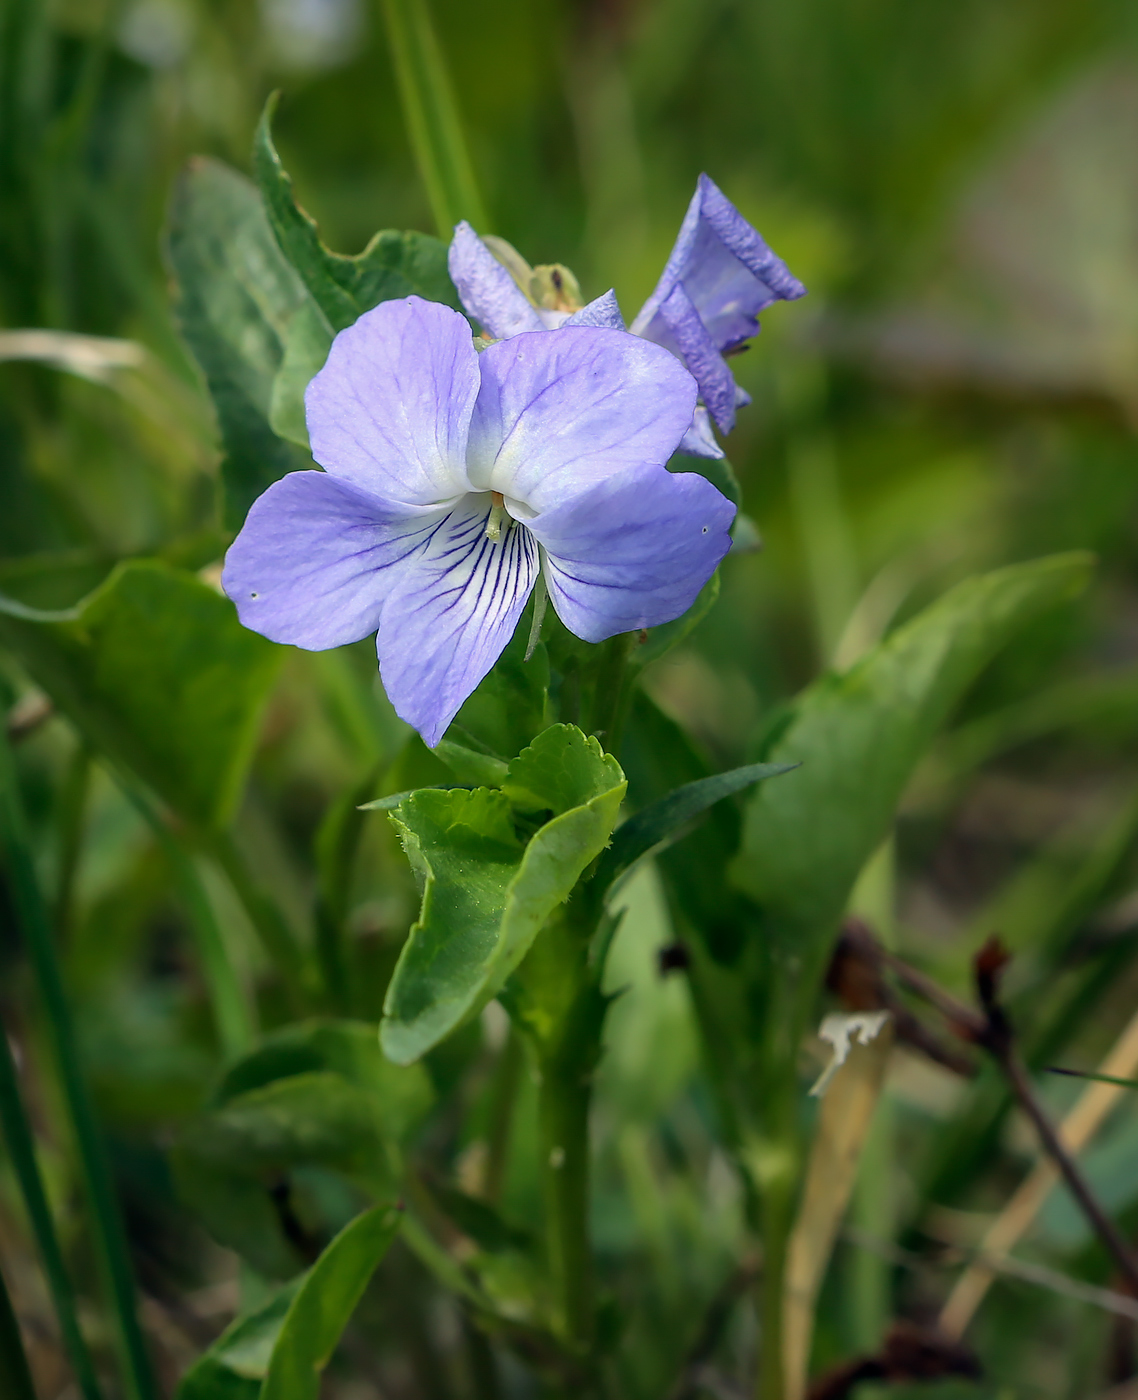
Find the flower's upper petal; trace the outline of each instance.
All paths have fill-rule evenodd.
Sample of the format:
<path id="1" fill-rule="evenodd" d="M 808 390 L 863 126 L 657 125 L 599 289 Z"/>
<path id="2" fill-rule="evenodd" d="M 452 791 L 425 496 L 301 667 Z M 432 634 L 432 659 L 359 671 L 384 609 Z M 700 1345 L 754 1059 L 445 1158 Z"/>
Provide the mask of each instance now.
<path id="1" fill-rule="evenodd" d="M 572 314 L 561 324 L 565 326 L 589 326 L 607 328 L 624 331 L 626 327 L 614 290 L 610 290 Z"/>
<path id="2" fill-rule="evenodd" d="M 377 629 L 384 597 L 391 585 L 392 566 L 412 553 L 426 539 L 440 514 L 394 509 L 347 483 L 320 471 L 291 473 L 275 483 L 252 505 L 243 527 L 227 553 L 221 582 L 245 626 L 277 642 L 319 651 L 358 640 Z"/>
<path id="3" fill-rule="evenodd" d="M 632 467 L 667 462 L 692 420 L 697 385 L 677 359 L 659 347 L 621 331 L 577 326 L 543 334 L 528 334 L 488 347 L 480 357 L 482 384 L 471 425 L 468 469 L 474 489 L 495 490 L 537 513 L 612 475 Z"/>
<path id="4" fill-rule="evenodd" d="M 416 728 L 430 747 L 437 743 L 463 703 L 490 670 L 513 633 L 537 575 L 538 545 L 525 527 L 516 525 L 504 530 L 498 544 L 488 540 L 485 531 L 489 509 L 488 498 L 471 496 L 455 507 L 431 533 L 422 548 L 394 574 L 379 623 L 378 650 L 381 679 L 397 713 Z"/>
<path id="5" fill-rule="evenodd" d="M 661 308 L 660 319 L 665 329 L 667 344 L 679 354 L 699 385 L 700 395 L 721 431 L 730 432 L 735 423 L 736 386 L 730 369 L 714 343 L 682 284 L 677 284 Z"/>
<path id="6" fill-rule="evenodd" d="M 310 381 L 305 398 L 312 455 L 327 471 L 390 503 L 425 507 L 454 499 L 467 491 L 465 464 L 468 427 L 479 384 L 478 363 L 467 320 L 446 306 L 413 296 L 381 303 L 336 336 L 324 368 Z"/>
<path id="7" fill-rule="evenodd" d="M 716 459 L 722 459 L 725 455 L 722 448 L 714 437 L 707 408 L 700 404 L 695 411 L 691 425 L 685 434 L 677 450 L 692 456 Z"/>
<path id="8" fill-rule="evenodd" d="M 706 174 L 701 174 L 676 242 L 657 287 L 633 323 L 634 332 L 657 340 L 666 332 L 660 313 L 675 287 L 682 284 L 700 316 L 715 347 L 722 351 L 751 338 L 758 330 L 757 314 L 777 300 L 801 298 L 806 289 Z"/>
<path id="9" fill-rule="evenodd" d="M 575 635 L 594 643 L 617 633 L 662 624 L 685 612 L 732 544 L 728 532 L 736 508 L 703 477 L 693 473 L 671 473 L 661 467 L 640 467 L 599 482 L 586 492 L 544 513 L 529 526 L 546 551 L 545 572 L 551 599 L 560 618 Z"/>
<path id="10" fill-rule="evenodd" d="M 462 221 L 456 227 L 448 255 L 448 268 L 464 307 L 489 335 L 497 339 L 505 339 L 522 332 L 543 329 L 537 312 L 508 271 L 493 255 L 468 222 Z"/>

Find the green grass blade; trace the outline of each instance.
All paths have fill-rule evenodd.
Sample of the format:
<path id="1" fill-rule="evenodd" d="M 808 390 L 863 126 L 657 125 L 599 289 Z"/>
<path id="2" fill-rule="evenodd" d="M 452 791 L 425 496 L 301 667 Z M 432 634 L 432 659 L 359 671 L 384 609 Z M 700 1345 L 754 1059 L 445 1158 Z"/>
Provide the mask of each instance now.
<path id="1" fill-rule="evenodd" d="M 18 1322 L 2 1274 L 0 1274 L 0 1372 L 5 1400 L 37 1400 L 30 1369 L 23 1345 Z"/>
<path id="2" fill-rule="evenodd" d="M 113 1309 L 126 1393 L 130 1400 L 158 1400 L 158 1393 L 136 1310 L 135 1286 L 124 1229 L 113 1189 L 105 1148 L 82 1075 L 72 1020 L 52 939 L 48 910 L 36 879 L 15 772 L 6 737 L 0 737 L 0 849 L 19 926 L 44 1006 L 48 1030 L 79 1155 L 80 1168 L 91 1211 L 92 1236 Z"/>
<path id="3" fill-rule="evenodd" d="M 449 241 L 455 223 L 467 218 L 480 232 L 490 232 L 488 220 L 476 182 L 452 87 L 425 0 L 384 0 L 383 6 L 393 63 L 411 141 L 441 238 Z"/>
<path id="4" fill-rule="evenodd" d="M 87 1400 L 102 1400 L 92 1360 L 78 1324 L 74 1295 L 65 1266 L 35 1154 L 33 1135 L 21 1100 L 16 1069 L 6 1034 L 0 1027 L 0 1124 L 37 1244 L 65 1346 L 82 1396 Z M 0 1298 L 0 1371 L 14 1378 L 14 1397 L 20 1395 L 18 1368 L 22 1350 L 17 1325 L 14 1343 L 3 1335 L 8 1327 L 3 1312 L 8 1306 L 6 1294 Z M 27 1393 L 34 1395 L 29 1376 Z"/>

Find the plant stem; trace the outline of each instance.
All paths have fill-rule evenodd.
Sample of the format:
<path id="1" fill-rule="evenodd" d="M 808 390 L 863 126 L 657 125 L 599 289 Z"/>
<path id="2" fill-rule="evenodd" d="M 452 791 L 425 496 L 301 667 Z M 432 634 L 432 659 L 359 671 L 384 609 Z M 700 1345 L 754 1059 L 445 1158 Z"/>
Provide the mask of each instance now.
<path id="1" fill-rule="evenodd" d="M 588 1120 L 591 1095 L 590 1076 L 572 1056 L 556 1055 L 540 1059 L 541 1080 L 539 1102 L 541 1168 L 544 1181 L 550 1275 L 563 1337 L 574 1350 L 587 1354 L 593 1340 L 594 1308 L 592 1262 L 588 1230 L 589 1178 L 589 1145 Z"/>
<path id="2" fill-rule="evenodd" d="M 785 1391 L 784 1332 L 785 1277 L 793 1222 L 794 1191 L 792 1183 L 783 1180 L 780 1173 L 779 1179 L 771 1178 L 763 1188 L 760 1209 L 762 1237 L 762 1267 L 758 1281 L 758 1309 L 761 1331 L 758 1393 L 762 1400 L 782 1400 Z"/>
<path id="3" fill-rule="evenodd" d="M 0 1273 L 0 1377 L 3 1381 L 5 1400 L 36 1400 L 36 1395 L 18 1323 L 2 1273 Z"/>
<path id="4" fill-rule="evenodd" d="M 629 659 L 639 640 L 639 633 L 631 632 L 619 634 L 602 643 L 596 648 L 590 704 L 585 728 L 601 740 L 606 751 L 614 754 L 618 753 L 632 687 L 628 685 L 627 667 Z"/>
<path id="5" fill-rule="evenodd" d="M 157 1400 L 157 1391 L 136 1310 L 134 1281 L 125 1234 L 115 1198 L 103 1140 L 83 1081 L 71 1017 L 52 940 L 48 910 L 36 880 L 11 754 L 5 737 L 0 734 L 0 843 L 17 919 L 46 1011 L 46 1022 L 79 1155 L 80 1169 L 90 1207 L 94 1244 L 116 1318 L 120 1361 L 129 1400 Z"/>
<path id="6" fill-rule="evenodd" d="M 802 1171 L 801 1146 L 797 1125 L 796 1078 L 794 1061 L 777 1042 L 767 1046 L 760 1082 L 765 1087 L 765 1099 L 761 1105 L 761 1129 L 746 1136 L 742 1146 L 742 1161 L 757 1196 L 762 1253 L 757 1302 L 761 1333 L 757 1391 L 762 1400 L 783 1400 L 787 1381 L 784 1353 L 784 1310 L 787 1264 Z"/>
<path id="7" fill-rule="evenodd" d="M 101 1394 L 92 1360 L 79 1326 L 71 1283 L 67 1274 L 35 1154 L 34 1137 L 21 1100 L 17 1072 L 7 1035 L 0 1024 L 0 1124 L 38 1246 L 65 1348 L 70 1359 L 78 1387 L 85 1400 L 101 1400 Z M 6 1365 L 11 1369 L 17 1363 L 8 1359 L 10 1348 L 0 1340 L 0 1368 Z M 0 1299 L 0 1314 L 6 1302 L 6 1296 Z M 0 1315 L 0 1334 L 4 1329 L 4 1319 Z"/>
<path id="8" fill-rule="evenodd" d="M 490 229 L 476 182 L 451 82 L 432 23 L 426 0 L 384 0 L 383 7 L 398 87 L 412 145 L 440 236 L 449 242 L 455 224 L 465 218 L 483 233 Z"/>

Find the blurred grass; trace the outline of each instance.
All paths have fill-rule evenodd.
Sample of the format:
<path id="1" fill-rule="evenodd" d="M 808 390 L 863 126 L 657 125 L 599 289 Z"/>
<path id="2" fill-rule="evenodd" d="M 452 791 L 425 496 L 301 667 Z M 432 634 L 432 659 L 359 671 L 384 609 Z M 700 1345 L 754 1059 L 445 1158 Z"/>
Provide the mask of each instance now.
<path id="1" fill-rule="evenodd" d="M 693 640 L 655 667 L 649 689 L 724 763 L 743 761 L 755 729 L 825 663 L 849 660 L 965 573 L 1059 549 L 1092 548 L 1101 564 L 1090 600 L 1034 628 L 989 669 L 908 796 L 898 828 L 894 935 L 901 950 L 951 981 L 996 919 L 1023 952 L 1020 1017 L 1048 1055 L 1090 1065 L 1128 1015 L 1137 990 L 1138 878 L 1132 819 L 1138 752 L 1132 700 L 1138 636 L 1138 26 L 1123 0 L 924 0 L 506 0 L 492 8 L 434 0 L 433 10 L 493 226 L 532 262 L 566 261 L 592 296 L 614 285 L 629 319 L 653 285 L 700 170 L 709 172 L 811 289 L 806 303 L 774 307 L 738 374 L 755 401 L 727 446 L 766 550 L 727 563 L 721 602 Z M 210 414 L 171 319 L 159 240 L 171 181 L 189 154 L 208 152 L 247 170 L 254 121 L 270 88 L 285 89 L 276 128 L 283 159 L 330 247 L 356 253 L 378 227 L 432 227 L 401 116 L 377 0 L 0 0 L 0 331 L 38 327 L 137 340 L 146 361 L 95 383 L 41 364 L 0 362 L 0 590 L 40 607 L 73 604 L 123 557 L 154 554 L 196 569 L 220 558 Z M 209 1094 L 218 1057 L 182 906 L 164 857 L 102 772 L 90 797 L 67 966 L 91 1080 L 106 1120 L 166 1381 L 236 1303 L 234 1269 L 176 1209 L 161 1150 L 170 1130 Z M 737 1191 L 718 1147 L 683 999 L 653 972 L 650 950 L 669 938 L 649 884 L 637 890 L 620 963 L 636 993 L 618 1017 L 598 1114 L 597 1240 L 612 1297 L 647 1300 L 621 1355 L 628 1396 L 662 1396 L 699 1316 L 744 1245 Z M 272 703 L 240 832 L 249 862 L 302 927 L 317 885 L 311 841 L 329 804 L 394 749 L 402 732 L 377 690 L 367 644 L 334 658 L 292 655 Z M 859 1213 L 917 1241 L 933 1206 L 952 1206 L 961 1243 L 1002 1204 L 1028 1157 L 1027 1143 L 989 1082 L 939 1092 L 902 1060 L 888 1088 L 890 1131 L 875 1180 L 859 1187 Z M 1086 1396 L 1135 1370 L 1126 1328 L 1019 1282 L 994 1290 L 976 1330 L 992 1396 Z M 345 921 L 363 968 L 354 1011 L 372 1017 L 414 898 L 391 835 L 377 819 L 365 826 Z M 383 1395 L 468 1394 L 442 1302 L 418 1342 L 375 1303 Z M 43 879 L 54 880 L 63 833 L 62 791 L 75 740 L 53 719 L 20 746 L 19 762 Z M 0 1241 L 16 1310 L 37 1334 L 32 1359 L 43 1398 L 63 1392 L 46 1302 L 6 1167 L 0 1173 Z M 89 1296 L 93 1278 L 51 1080 L 31 1077 L 50 1190 L 76 1277 Z M 865 1274 L 845 1245 L 823 1293 L 816 1363 L 864 1342 L 867 1324 L 847 1292 Z M 210 869 L 204 885 L 269 1028 L 286 1016 L 244 915 Z M 0 997 L 11 1033 L 36 1063 L 41 1039 L 7 913 L 0 931 Z M 1108 1282 L 1107 1264 L 1054 1203 L 1028 1248 L 1079 1277 Z M 1138 1227 L 1129 1107 L 1092 1166 L 1129 1227 Z M 505 1200 L 523 1222 L 540 1210 L 526 1158 L 534 1107 L 522 1096 Z M 945 1291 L 945 1271 L 889 1269 L 889 1303 L 921 1317 Z M 723 1376 L 744 1375 L 757 1343 L 742 1309 L 734 1311 L 714 1357 Z M 430 1150 L 458 1171 L 477 1139 L 455 1111 L 437 1122 Z M 644 1050 L 660 1036 L 672 1049 L 649 1112 L 628 1127 L 621 1106 L 646 1100 Z M 381 1271 L 377 1300 L 408 1290 L 430 1288 L 397 1251 Z M 459 1052 L 434 1068 L 460 1104 L 485 1088 L 458 1078 Z M 4 661 L 8 694 L 24 694 L 27 680 Z M 94 1327 L 97 1360 L 106 1366 L 108 1337 Z"/>

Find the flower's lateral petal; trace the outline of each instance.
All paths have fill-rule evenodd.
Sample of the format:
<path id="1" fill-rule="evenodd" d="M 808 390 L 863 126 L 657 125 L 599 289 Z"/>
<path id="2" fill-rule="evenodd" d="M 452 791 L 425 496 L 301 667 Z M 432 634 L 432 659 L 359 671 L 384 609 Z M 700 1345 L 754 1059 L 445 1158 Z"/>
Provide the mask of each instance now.
<path id="1" fill-rule="evenodd" d="M 554 607 L 568 629 L 586 641 L 597 642 L 615 634 L 669 622 L 686 611 L 732 545 L 728 531 L 736 508 L 704 478 L 694 473 L 671 473 L 660 467 L 642 467 L 601 482 L 588 491 L 542 515 L 529 526 L 546 551 L 545 575 Z"/>
<path id="2" fill-rule="evenodd" d="M 467 491 L 465 464 L 468 427 L 479 384 L 478 362 L 467 321 L 450 308 L 413 296 L 381 303 L 335 337 L 326 365 L 309 384 L 305 397 L 312 456 L 329 472 L 390 503 L 425 507 L 453 500 Z"/>
<path id="3" fill-rule="evenodd" d="M 677 451 L 702 458 L 721 459 L 726 455 L 714 436 L 708 411 L 703 405 L 698 405 L 693 416 L 692 423 L 681 441 Z"/>
<path id="4" fill-rule="evenodd" d="M 626 326 L 614 291 L 610 290 L 572 314 L 561 324 L 565 326 L 590 326 L 626 331 Z"/>
<path id="5" fill-rule="evenodd" d="M 222 578 L 223 589 L 236 605 L 242 625 L 275 641 L 313 650 L 323 650 L 357 640 L 377 630 L 384 597 L 391 585 L 391 567 L 420 547 L 443 512 L 400 511 L 321 471 L 291 473 L 272 485 L 252 506 L 242 529 L 227 552 Z"/>
<path id="6" fill-rule="evenodd" d="M 516 524 L 504 530 L 497 544 L 484 534 L 490 505 L 487 497 L 471 497 L 452 510 L 430 535 L 424 546 L 396 572 L 383 609 L 377 641 L 380 672 L 387 694 L 398 714 L 419 731 L 428 746 L 435 746 L 461 706 L 492 667 L 512 635 L 535 580 L 538 566 L 538 545 L 525 527 Z"/>
<path id="7" fill-rule="evenodd" d="M 603 479 L 636 466 L 666 463 L 692 421 L 697 385 L 680 363 L 664 349 L 620 331 L 576 326 L 548 334 L 525 335 L 488 347 L 480 357 L 482 384 L 471 424 L 468 471 L 475 490 L 495 490 L 539 513 Z"/>
<path id="8" fill-rule="evenodd" d="M 683 286 L 678 284 L 661 308 L 661 318 L 666 328 L 670 342 L 697 381 L 701 397 L 721 431 L 729 434 L 735 423 L 736 387 L 731 371 L 712 340 Z"/>
<path id="9" fill-rule="evenodd" d="M 776 300 L 794 300 L 805 294 L 806 289 L 706 174 L 701 175 L 672 252 L 657 286 L 632 325 L 633 332 L 659 341 L 666 330 L 660 313 L 677 285 L 682 285 L 705 325 L 713 344 L 721 351 L 748 340 L 758 332 L 758 314 Z"/>
<path id="10" fill-rule="evenodd" d="M 505 339 L 522 332 L 542 329 L 542 321 L 507 269 L 493 255 L 467 221 L 457 224 L 448 255 L 448 268 L 464 307 L 488 334 L 496 339 Z"/>

